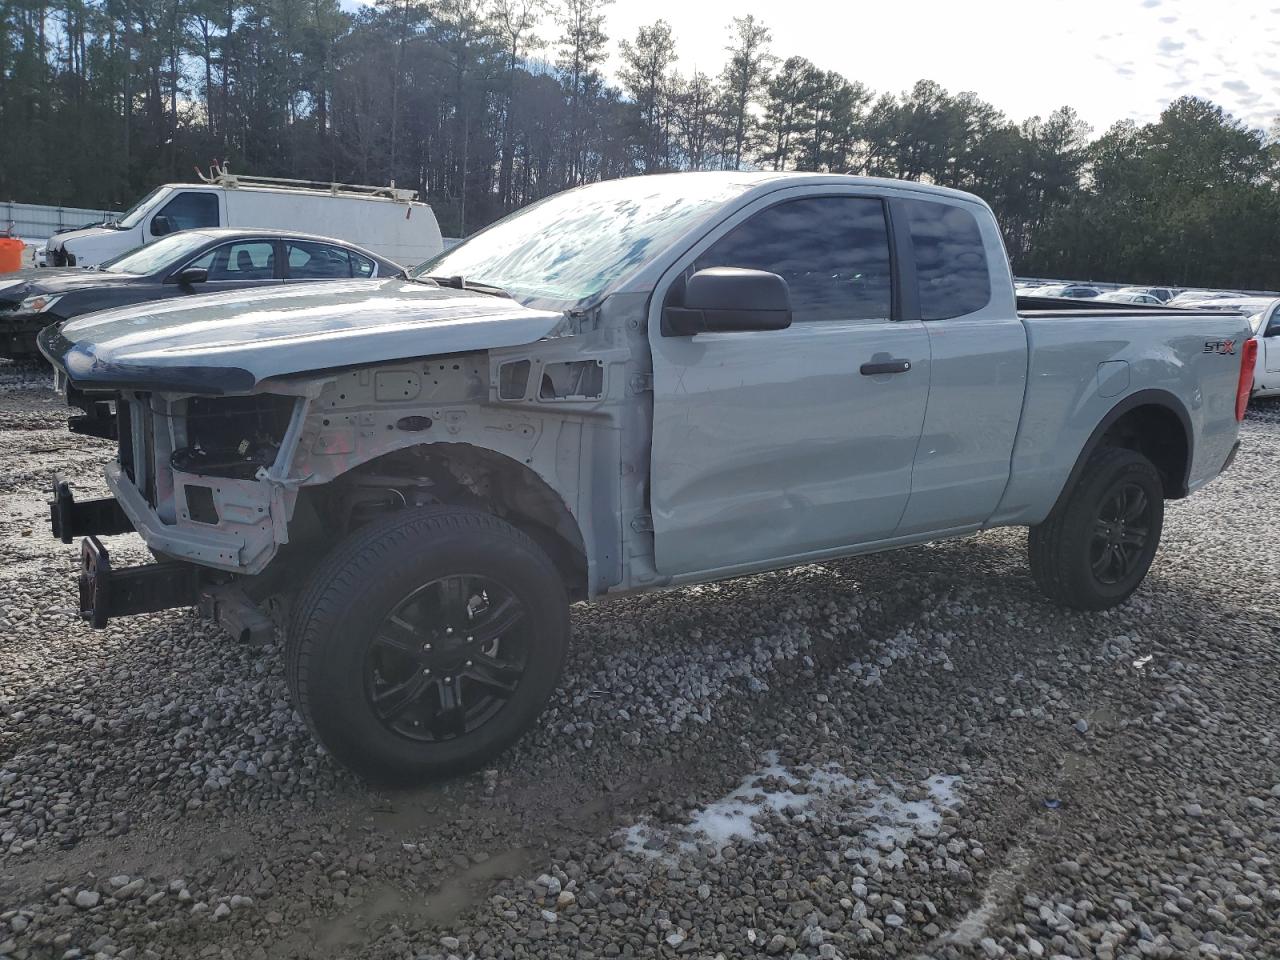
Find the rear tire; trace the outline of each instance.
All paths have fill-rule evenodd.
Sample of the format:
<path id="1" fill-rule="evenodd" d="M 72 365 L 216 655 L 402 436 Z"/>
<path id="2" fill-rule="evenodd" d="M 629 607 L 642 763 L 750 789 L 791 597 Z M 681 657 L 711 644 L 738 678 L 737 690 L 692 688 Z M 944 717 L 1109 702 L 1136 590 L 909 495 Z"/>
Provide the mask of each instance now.
<path id="1" fill-rule="evenodd" d="M 527 536 L 498 517 L 479 511 L 448 506 L 401 511 L 365 526 L 338 544 L 309 578 L 293 609 L 286 645 L 286 675 L 297 707 L 318 740 L 343 764 L 368 779 L 383 783 L 414 783 L 475 768 L 505 750 L 534 722 L 559 680 L 569 638 L 568 605 L 561 577 L 544 552 Z"/>
<path id="2" fill-rule="evenodd" d="M 1163 483 L 1157 470 L 1147 458 L 1129 449 L 1103 447 L 1092 455 L 1066 500 L 1041 524 L 1030 529 L 1028 544 L 1031 576 L 1045 596 L 1062 605 L 1083 610 L 1104 610 L 1124 602 L 1144 580 L 1158 547 L 1163 525 Z"/>

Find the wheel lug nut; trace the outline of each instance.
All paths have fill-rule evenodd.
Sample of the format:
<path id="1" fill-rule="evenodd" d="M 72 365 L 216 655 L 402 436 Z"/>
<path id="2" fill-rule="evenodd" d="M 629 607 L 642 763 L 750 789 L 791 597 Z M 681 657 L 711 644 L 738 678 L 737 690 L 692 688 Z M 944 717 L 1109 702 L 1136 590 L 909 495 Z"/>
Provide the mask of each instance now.
<path id="1" fill-rule="evenodd" d="M 424 669 L 423 671 L 423 675 L 426 676 L 430 676 L 431 672 L 430 669 Z"/>
<path id="2" fill-rule="evenodd" d="M 432 645 L 429 643 L 425 644 L 424 643 L 423 650 L 425 651 L 429 651 L 432 649 Z"/>
<path id="3" fill-rule="evenodd" d="M 471 667 L 472 665 L 472 660 L 468 660 L 464 662 L 466 667 Z"/>
<path id="4" fill-rule="evenodd" d="M 446 634 L 452 634 L 453 632 L 453 628 L 451 627 L 446 627 Z"/>
<path id="5" fill-rule="evenodd" d="M 448 683 L 452 682 L 452 677 L 445 676 L 445 682 Z"/>
<path id="6" fill-rule="evenodd" d="M 474 641 L 474 637 L 469 635 L 466 639 L 466 643 L 470 643 Z"/>

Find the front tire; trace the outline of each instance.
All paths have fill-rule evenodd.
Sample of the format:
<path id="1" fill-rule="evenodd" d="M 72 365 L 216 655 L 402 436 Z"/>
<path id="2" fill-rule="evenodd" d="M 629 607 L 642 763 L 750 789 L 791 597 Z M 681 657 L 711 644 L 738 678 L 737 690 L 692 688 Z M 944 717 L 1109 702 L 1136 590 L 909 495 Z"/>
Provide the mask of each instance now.
<path id="1" fill-rule="evenodd" d="M 370 780 L 386 783 L 415 783 L 478 767 L 507 748 L 533 723 L 558 682 L 568 644 L 568 605 L 561 577 L 548 557 L 530 538 L 495 515 L 451 506 L 401 511 L 367 525 L 337 545 L 310 578 L 295 607 L 286 644 L 286 673 L 296 706 L 319 741 L 343 764 Z"/>
<path id="2" fill-rule="evenodd" d="M 1062 605 L 1083 610 L 1104 610 L 1124 602 L 1144 580 L 1157 550 L 1163 526 L 1164 488 L 1158 471 L 1147 458 L 1129 449 L 1104 447 L 1093 454 L 1067 498 L 1043 523 L 1030 529 L 1028 547 L 1032 577 L 1045 596 Z"/>

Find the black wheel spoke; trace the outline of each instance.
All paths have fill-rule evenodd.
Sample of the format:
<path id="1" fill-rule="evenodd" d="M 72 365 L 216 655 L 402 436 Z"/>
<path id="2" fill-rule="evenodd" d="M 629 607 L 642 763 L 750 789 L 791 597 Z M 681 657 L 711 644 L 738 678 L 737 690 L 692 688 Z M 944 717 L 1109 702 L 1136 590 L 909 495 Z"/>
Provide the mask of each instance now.
<path id="1" fill-rule="evenodd" d="M 375 638 L 376 644 L 393 650 L 402 655 L 416 659 L 420 657 L 423 651 L 424 640 L 412 624 L 394 614 L 384 620 Z"/>
<path id="2" fill-rule="evenodd" d="M 432 684 L 431 679 L 416 669 L 408 677 L 374 694 L 373 699 L 374 710 L 381 720 L 390 720 L 401 716 L 411 707 L 418 703 Z"/>
<path id="3" fill-rule="evenodd" d="M 510 697 L 515 691 L 523 672 L 519 666 L 482 653 L 474 655 L 465 671 L 465 675 L 478 684 L 502 697 Z"/>
<path id="4" fill-rule="evenodd" d="M 1148 530 L 1145 528 L 1129 526 L 1122 530 L 1121 535 L 1121 543 L 1125 545 L 1140 548 L 1145 545 L 1148 535 Z"/>
<path id="5" fill-rule="evenodd" d="M 1139 519 L 1145 514 L 1147 507 L 1147 497 L 1144 491 L 1136 487 L 1126 488 L 1125 507 L 1119 518 L 1126 523 L 1131 523 Z"/>
<path id="6" fill-rule="evenodd" d="M 524 618 L 524 608 L 513 596 L 505 595 L 475 615 L 467 629 L 468 641 L 482 648 L 499 639 L 519 623 Z"/>
<path id="7" fill-rule="evenodd" d="M 1101 549 L 1097 557 L 1092 561 L 1091 566 L 1092 571 L 1096 577 L 1101 578 L 1105 575 L 1110 564 L 1111 553 L 1109 544 L 1104 544 Z"/>
<path id="8" fill-rule="evenodd" d="M 440 707 L 432 722 L 432 729 L 436 734 L 448 737 L 462 736 L 466 728 L 466 712 L 462 697 L 461 676 L 451 676 L 440 681 L 437 685 Z"/>

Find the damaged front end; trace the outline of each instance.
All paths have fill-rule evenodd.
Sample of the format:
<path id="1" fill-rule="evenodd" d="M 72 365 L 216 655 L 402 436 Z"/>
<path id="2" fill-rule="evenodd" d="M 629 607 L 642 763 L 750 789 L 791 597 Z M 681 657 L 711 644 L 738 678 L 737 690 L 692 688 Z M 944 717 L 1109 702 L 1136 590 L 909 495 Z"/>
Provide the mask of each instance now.
<path id="1" fill-rule="evenodd" d="M 87 395 L 71 390 L 67 399 L 84 411 L 68 421 L 73 432 L 116 440 L 117 456 L 104 472 L 113 497 L 77 502 L 67 480 L 56 478 L 49 511 L 52 533 L 66 543 L 83 536 L 79 577 L 80 612 L 96 628 L 104 627 L 110 618 L 194 605 L 241 639 L 267 639 L 275 628 L 260 608 L 261 597 L 245 593 L 243 576 L 261 573 L 288 538 L 288 523 L 297 487 L 286 479 L 308 403 L 306 397 L 274 394 L 225 397 L 187 396 L 140 391 Z M 100 537 L 136 531 L 157 557 L 157 562 L 135 567 L 115 567 Z"/>

